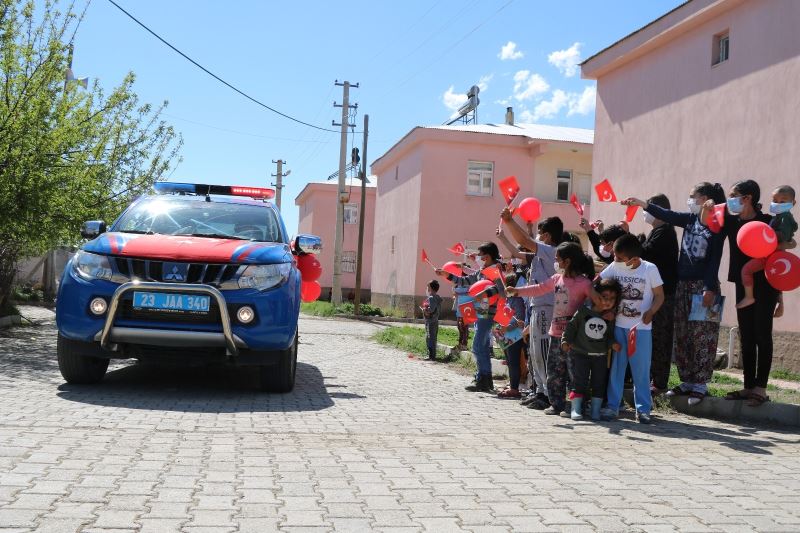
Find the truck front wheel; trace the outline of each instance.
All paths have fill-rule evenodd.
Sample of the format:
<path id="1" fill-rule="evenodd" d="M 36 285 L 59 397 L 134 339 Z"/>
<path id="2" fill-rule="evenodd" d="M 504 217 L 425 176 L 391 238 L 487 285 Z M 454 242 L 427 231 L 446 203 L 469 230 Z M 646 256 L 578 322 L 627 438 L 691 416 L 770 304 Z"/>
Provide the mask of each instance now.
<path id="1" fill-rule="evenodd" d="M 70 384 L 93 384 L 98 382 L 105 376 L 110 360 L 88 356 L 83 354 L 88 343 L 68 339 L 59 335 L 57 341 L 57 357 L 59 369 L 64 379 Z"/>
<path id="2" fill-rule="evenodd" d="M 298 338 L 296 334 L 293 344 L 290 349 L 282 356 L 277 364 L 259 367 L 260 373 L 260 389 L 265 392 L 286 393 L 292 391 L 295 383 L 296 366 L 298 346 Z"/>

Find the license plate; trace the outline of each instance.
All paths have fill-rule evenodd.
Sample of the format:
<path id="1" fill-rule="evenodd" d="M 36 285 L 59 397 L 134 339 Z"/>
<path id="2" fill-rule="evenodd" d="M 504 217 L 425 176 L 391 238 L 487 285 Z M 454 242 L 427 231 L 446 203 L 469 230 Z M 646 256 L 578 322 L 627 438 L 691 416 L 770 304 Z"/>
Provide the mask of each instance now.
<path id="1" fill-rule="evenodd" d="M 210 308 L 210 296 L 171 293 L 133 292 L 133 307 L 136 309 L 149 309 L 162 311 L 175 312 L 208 313 Z"/>

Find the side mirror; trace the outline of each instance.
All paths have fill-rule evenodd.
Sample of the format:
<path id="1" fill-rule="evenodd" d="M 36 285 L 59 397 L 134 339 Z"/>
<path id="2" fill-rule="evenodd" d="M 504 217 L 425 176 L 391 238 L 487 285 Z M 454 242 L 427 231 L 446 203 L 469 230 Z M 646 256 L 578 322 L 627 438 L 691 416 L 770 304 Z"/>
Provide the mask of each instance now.
<path id="1" fill-rule="evenodd" d="M 293 251 L 296 255 L 303 254 L 319 254 L 322 250 L 322 241 L 320 237 L 312 235 L 302 234 L 296 236 L 293 242 Z"/>
<path id="2" fill-rule="evenodd" d="M 101 220 L 96 220 L 94 221 L 87 221 L 83 223 L 80 232 L 82 237 L 86 239 L 93 239 L 101 234 L 106 232 L 106 223 Z"/>

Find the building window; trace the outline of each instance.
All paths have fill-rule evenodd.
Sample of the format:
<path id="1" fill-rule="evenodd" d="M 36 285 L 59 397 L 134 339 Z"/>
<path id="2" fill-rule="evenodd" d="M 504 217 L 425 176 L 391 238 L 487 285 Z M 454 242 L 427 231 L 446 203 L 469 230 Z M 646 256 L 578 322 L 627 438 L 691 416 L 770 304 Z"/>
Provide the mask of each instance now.
<path id="1" fill-rule="evenodd" d="M 399 176 L 399 165 L 396 165 L 395 170 L 395 175 L 394 177 L 396 181 L 398 180 Z"/>
<path id="2" fill-rule="evenodd" d="M 358 224 L 358 204 L 344 204 L 344 224 Z"/>
<path id="3" fill-rule="evenodd" d="M 491 196 L 493 187 L 493 162 L 488 162 L 468 161 L 468 167 L 467 184 L 466 191 L 468 195 L 487 196 Z"/>
<path id="4" fill-rule="evenodd" d="M 714 36 L 712 50 L 712 66 L 723 62 L 729 60 L 730 44 L 729 32 L 727 30 Z"/>
<path id="5" fill-rule="evenodd" d="M 556 197 L 557 201 L 569 201 L 570 197 L 572 177 L 572 170 L 563 170 L 559 169 L 557 172 L 557 193 Z"/>
<path id="6" fill-rule="evenodd" d="M 355 273 L 356 269 L 356 251 L 344 251 L 342 254 L 342 272 L 347 273 Z"/>

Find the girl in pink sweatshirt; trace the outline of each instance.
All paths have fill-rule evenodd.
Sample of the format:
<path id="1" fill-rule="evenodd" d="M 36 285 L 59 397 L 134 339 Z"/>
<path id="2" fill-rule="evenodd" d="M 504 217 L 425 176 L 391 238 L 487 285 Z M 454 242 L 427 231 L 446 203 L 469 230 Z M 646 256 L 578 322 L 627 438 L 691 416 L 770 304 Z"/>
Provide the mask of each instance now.
<path id="1" fill-rule="evenodd" d="M 561 350 L 561 336 L 568 322 L 590 295 L 592 284 L 591 280 L 595 274 L 593 261 L 577 243 L 566 242 L 559 245 L 556 250 L 557 273 L 542 283 L 506 290 L 509 296 L 535 297 L 551 292 L 555 293 L 553 317 L 549 330 L 550 342 L 546 363 L 548 399 L 551 405 L 544 412 L 551 415 L 566 413 L 565 409 L 568 372 L 567 354 Z"/>

